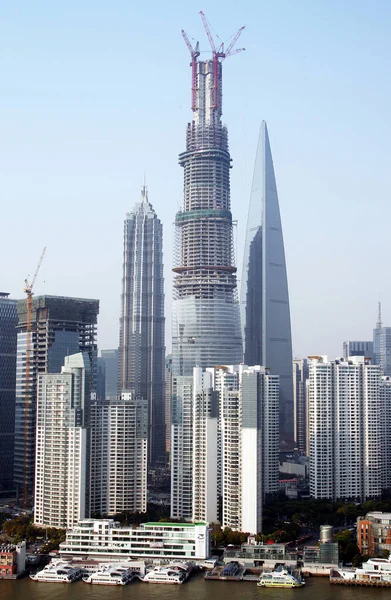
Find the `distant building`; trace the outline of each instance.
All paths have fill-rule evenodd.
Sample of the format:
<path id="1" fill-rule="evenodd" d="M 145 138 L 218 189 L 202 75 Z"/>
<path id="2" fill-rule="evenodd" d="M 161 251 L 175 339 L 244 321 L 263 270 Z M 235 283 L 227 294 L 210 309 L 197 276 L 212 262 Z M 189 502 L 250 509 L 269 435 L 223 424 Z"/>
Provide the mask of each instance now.
<path id="1" fill-rule="evenodd" d="M 105 400 L 106 384 L 106 367 L 104 359 L 101 357 L 97 357 L 97 375 L 96 396 L 97 400 Z"/>
<path id="2" fill-rule="evenodd" d="M 104 362 L 105 366 L 105 396 L 104 396 L 106 400 L 116 400 L 118 393 L 118 349 L 108 349 L 106 350 L 101 350 L 101 357 Z"/>
<path id="3" fill-rule="evenodd" d="M 8 493 L 14 490 L 13 480 L 14 450 L 15 415 L 16 376 L 17 332 L 16 328 L 18 320 L 17 311 L 17 301 L 10 298 L 8 293 L 0 293 L 0 409 L 1 413 L 0 424 L 0 493 Z"/>
<path id="4" fill-rule="evenodd" d="M 294 437 L 295 447 L 301 452 L 305 453 L 307 448 L 307 385 L 309 371 L 307 358 L 301 359 L 293 359 L 293 405 L 294 427 Z"/>
<path id="5" fill-rule="evenodd" d="M 380 365 L 382 374 L 387 376 L 391 376 L 391 327 L 383 327 L 381 316 L 381 305 L 379 301 L 378 318 L 375 329 L 373 331 L 373 363 L 379 365 Z"/>
<path id="6" fill-rule="evenodd" d="M 140 200 L 126 217 L 124 225 L 124 243 L 119 352 L 118 393 L 128 392 L 136 399 L 147 400 L 149 429 L 148 438 L 148 459 L 151 465 L 165 462 L 165 383 L 164 379 L 165 337 L 163 258 L 163 229 L 162 224 L 148 199 L 147 187 L 143 185 Z"/>
<path id="7" fill-rule="evenodd" d="M 124 392 L 117 400 L 93 403 L 91 407 L 91 514 L 101 514 L 114 515 L 123 512 L 145 512 L 147 508 L 147 473 L 148 407 L 147 400 L 137 398 L 133 398 L 132 394 Z"/>
<path id="8" fill-rule="evenodd" d="M 344 341 L 343 344 L 343 357 L 346 359 L 353 356 L 362 356 L 368 358 L 373 359 L 373 341 Z M 377 362 L 373 364 L 378 364 Z"/>
<path id="9" fill-rule="evenodd" d="M 174 559 L 181 560 L 207 559 L 210 555 L 210 529 L 208 523 L 144 523 L 137 527 L 121 527 L 119 523 L 111 519 L 88 519 L 79 522 L 77 526 L 67 531 L 66 541 L 60 544 L 59 552 L 62 557 L 73 557 L 82 556 L 101 560 L 137 558 L 151 559 Z"/>
<path id="10" fill-rule="evenodd" d="M 357 544 L 359 548 L 360 554 L 372 556 L 382 554 L 383 550 L 388 550 L 391 554 L 391 513 L 384 513 L 379 511 L 375 511 L 366 514 L 365 516 L 357 518 Z"/>
<path id="11" fill-rule="evenodd" d="M 383 471 L 382 466 L 382 423 L 380 385 L 381 378 L 380 367 L 372 364 L 359 356 L 328 361 L 326 356 L 309 357 L 309 459 L 310 495 L 315 498 L 323 498 L 362 501 L 369 498 L 375 498 L 381 496 Z"/>
<path id="12" fill-rule="evenodd" d="M 89 445 L 87 424 L 89 405 L 90 386 L 89 359 L 87 355 L 81 353 L 65 357 L 65 364 L 59 374 L 38 374 L 35 483 L 34 506 L 34 524 L 43 527 L 71 528 L 88 515 L 88 472 L 89 466 L 87 453 Z"/>
<path id="13" fill-rule="evenodd" d="M 391 490 L 391 426 L 391 376 L 382 376 L 380 385 L 381 415 L 382 442 L 381 445 L 382 471 L 382 490 Z"/>
<path id="14" fill-rule="evenodd" d="M 31 334 L 27 334 L 27 309 L 26 300 L 19 300 L 18 306 L 16 392 L 15 423 L 14 478 L 19 494 L 26 492 L 30 499 L 33 492 L 34 482 L 37 387 L 38 373 L 60 373 L 65 357 L 80 352 L 87 354 L 89 362 L 90 391 L 96 393 L 97 365 L 96 327 L 100 301 L 94 300 L 44 295 L 46 296 L 33 296 Z M 30 350 L 29 370 L 26 369 L 28 346 Z"/>

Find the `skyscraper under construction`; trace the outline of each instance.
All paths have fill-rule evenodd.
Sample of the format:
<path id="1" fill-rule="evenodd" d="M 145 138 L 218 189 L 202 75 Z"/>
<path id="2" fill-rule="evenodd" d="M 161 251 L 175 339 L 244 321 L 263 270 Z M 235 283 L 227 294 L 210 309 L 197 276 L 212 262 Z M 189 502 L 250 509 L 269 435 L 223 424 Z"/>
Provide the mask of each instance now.
<path id="1" fill-rule="evenodd" d="M 206 367 L 221 364 L 238 364 L 243 360 L 239 307 L 237 296 L 236 268 L 234 264 L 232 215 L 230 208 L 230 176 L 231 160 L 228 148 L 228 131 L 221 121 L 222 111 L 222 61 L 233 53 L 232 49 L 242 29 L 236 35 L 227 49 L 222 45 L 216 48 L 204 15 L 201 12 L 212 50 L 212 60 L 199 61 L 198 45 L 193 49 L 185 33 L 181 32 L 191 53 L 192 81 L 192 99 L 193 121 L 187 125 L 186 138 L 186 150 L 179 155 L 179 164 L 184 168 L 184 198 L 183 209 L 176 214 L 175 223 L 173 330 L 173 375 L 191 375 L 193 366 Z"/>
<path id="2" fill-rule="evenodd" d="M 171 516 L 191 519 L 193 511 L 192 474 L 193 406 L 189 384 L 195 366 L 203 368 L 242 362 L 243 354 L 237 287 L 236 268 L 234 264 L 232 215 L 230 208 L 230 176 L 231 160 L 228 148 L 228 133 L 221 121 L 222 111 L 222 61 L 236 51 L 231 51 L 243 28 L 239 30 L 225 51 L 223 44 L 216 49 L 205 16 L 201 13 L 212 50 L 212 60 L 199 61 L 199 44 L 193 48 L 184 31 L 182 33 L 191 55 L 193 121 L 186 126 L 186 150 L 179 155 L 179 164 L 184 168 L 184 201 L 182 210 L 177 213 L 175 220 L 175 233 L 173 301 L 171 444 Z"/>

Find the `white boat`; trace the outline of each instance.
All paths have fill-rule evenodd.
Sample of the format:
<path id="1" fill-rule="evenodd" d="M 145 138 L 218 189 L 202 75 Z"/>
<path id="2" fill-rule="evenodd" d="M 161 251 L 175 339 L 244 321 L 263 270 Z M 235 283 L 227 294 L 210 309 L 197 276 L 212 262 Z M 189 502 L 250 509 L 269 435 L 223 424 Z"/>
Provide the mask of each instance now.
<path id="1" fill-rule="evenodd" d="M 146 573 L 146 575 L 140 580 L 146 583 L 181 584 L 186 580 L 191 570 L 191 567 L 185 563 L 176 563 L 171 565 L 158 566 Z"/>
<path id="2" fill-rule="evenodd" d="M 83 582 L 91 584 L 104 585 L 125 585 L 131 582 L 136 576 L 135 572 L 123 565 L 105 565 L 99 570 L 83 577 Z"/>
<path id="3" fill-rule="evenodd" d="M 262 573 L 260 578 L 258 582 L 257 581 L 257 586 L 262 587 L 273 588 L 296 588 L 305 586 L 304 581 L 295 577 L 289 572 L 287 568 L 283 566 L 279 566 L 275 571 L 271 572 L 266 572 Z"/>
<path id="4" fill-rule="evenodd" d="M 350 569 L 333 569 L 330 573 L 330 581 L 341 579 L 348 581 L 364 581 L 391 583 L 391 556 L 390 559 L 372 558 L 362 564 L 362 568 Z"/>
<path id="5" fill-rule="evenodd" d="M 80 568 L 71 566 L 69 563 L 63 561 L 55 560 L 47 565 L 40 571 L 29 577 L 34 581 L 56 583 L 71 583 L 82 578 L 83 574 L 83 570 Z"/>

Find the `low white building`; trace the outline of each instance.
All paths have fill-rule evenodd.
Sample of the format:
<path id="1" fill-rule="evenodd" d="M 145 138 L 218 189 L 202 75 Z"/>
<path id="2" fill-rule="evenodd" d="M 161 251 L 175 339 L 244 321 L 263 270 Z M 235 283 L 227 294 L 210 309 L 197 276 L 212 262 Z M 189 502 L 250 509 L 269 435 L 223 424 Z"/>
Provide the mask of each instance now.
<path id="1" fill-rule="evenodd" d="M 77 526 L 67 531 L 65 542 L 60 544 L 60 556 L 65 557 L 70 556 L 75 557 L 80 556 L 92 558 L 113 559 L 141 558 L 148 559 L 207 559 L 210 555 L 210 530 L 207 523 L 145 523 L 137 527 L 121 527 L 119 523 L 111 519 L 86 519 L 79 522 Z"/>

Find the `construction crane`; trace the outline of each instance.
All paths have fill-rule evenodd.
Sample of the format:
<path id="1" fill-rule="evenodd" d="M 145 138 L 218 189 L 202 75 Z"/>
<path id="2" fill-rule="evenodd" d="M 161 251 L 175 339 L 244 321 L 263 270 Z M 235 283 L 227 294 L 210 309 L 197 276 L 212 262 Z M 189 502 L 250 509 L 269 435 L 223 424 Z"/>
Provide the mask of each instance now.
<path id="1" fill-rule="evenodd" d="M 188 48 L 191 55 L 192 80 L 192 105 L 191 107 L 193 111 L 197 110 L 196 102 L 197 92 L 197 59 L 200 54 L 199 47 L 199 43 L 197 40 L 195 48 L 191 44 L 185 31 L 183 29 L 181 32 L 185 42 Z"/>
<path id="2" fill-rule="evenodd" d="M 214 79 L 212 108 L 217 109 L 218 107 L 218 92 L 219 88 L 218 73 L 218 65 L 219 59 L 223 60 L 245 50 L 244 48 L 233 50 L 233 48 L 246 26 L 243 26 L 237 31 L 228 47 L 226 51 L 224 49 L 224 43 L 223 41 L 217 49 L 210 29 L 208 21 L 203 11 L 200 11 L 200 13 L 207 36 L 212 50 L 213 60 L 213 71 Z"/>
<path id="3" fill-rule="evenodd" d="M 25 508 L 28 504 L 28 488 L 29 444 L 29 422 L 28 418 L 31 400 L 30 396 L 31 388 L 31 363 L 32 333 L 32 310 L 33 304 L 32 300 L 33 292 L 33 288 L 39 271 L 46 251 L 46 247 L 44 247 L 31 282 L 25 279 L 24 291 L 27 295 L 26 302 L 26 361 L 25 365 L 24 416 L 24 466 L 23 489 L 23 504 Z"/>

